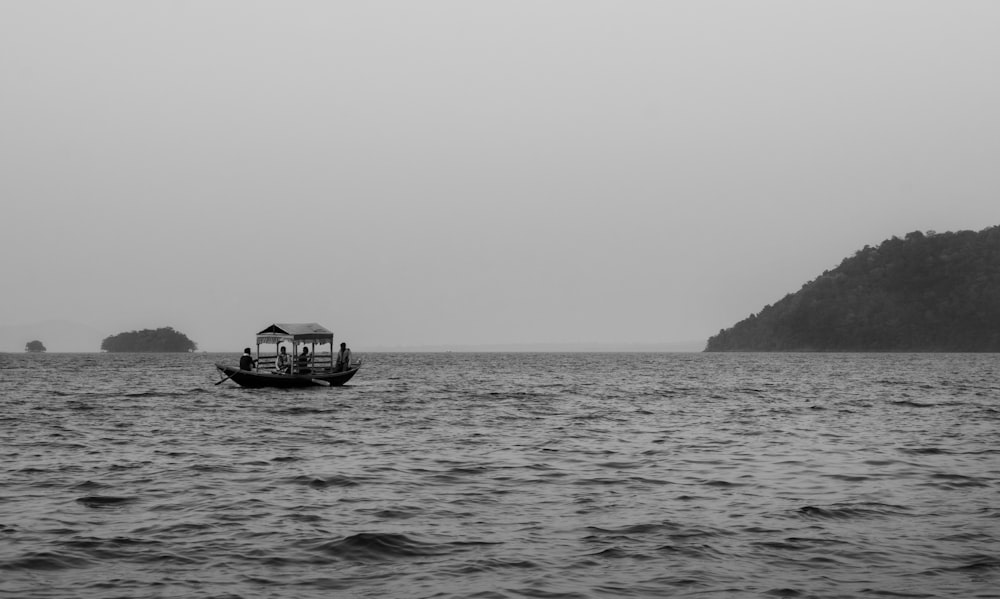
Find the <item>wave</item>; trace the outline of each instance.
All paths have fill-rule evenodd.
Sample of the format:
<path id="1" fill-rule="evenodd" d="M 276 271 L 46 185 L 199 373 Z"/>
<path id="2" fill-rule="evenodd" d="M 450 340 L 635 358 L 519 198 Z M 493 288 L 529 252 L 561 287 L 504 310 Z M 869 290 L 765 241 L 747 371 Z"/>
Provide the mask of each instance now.
<path id="1" fill-rule="evenodd" d="M 902 447 L 897 450 L 903 453 L 913 455 L 947 455 L 953 452 L 937 447 L 920 447 L 914 448 Z"/>
<path id="2" fill-rule="evenodd" d="M 390 508 L 366 510 L 359 510 L 360 512 L 370 514 L 372 517 L 385 520 L 394 520 L 398 519 L 402 520 L 414 518 L 424 513 L 426 511 L 417 507 L 404 507 L 402 508 Z"/>
<path id="3" fill-rule="evenodd" d="M 875 503 L 860 503 L 858 504 L 837 504 L 825 507 L 807 506 L 798 509 L 796 513 L 802 517 L 822 519 L 833 519 L 837 520 L 905 515 L 912 515 L 909 509 L 903 506 Z"/>
<path id="4" fill-rule="evenodd" d="M 956 474 L 944 473 L 936 473 L 929 476 L 931 480 L 923 484 L 928 486 L 941 487 L 951 489 L 958 489 L 972 487 L 980 487 L 987 488 L 993 485 L 994 479 L 986 477 L 974 477 Z"/>
<path id="5" fill-rule="evenodd" d="M 518 559 L 490 558 L 488 559 L 479 559 L 443 569 L 445 573 L 455 576 L 465 576 L 483 573 L 490 573 L 513 569 L 518 570 L 522 570 L 541 569 L 543 565 L 531 560 Z M 506 597 L 506 595 L 497 595 L 501 597 Z"/>
<path id="6" fill-rule="evenodd" d="M 176 562 L 196 563 L 195 559 L 174 554 L 164 550 L 164 544 L 160 541 L 135 538 L 124 536 L 117 536 L 112 538 L 82 537 L 77 537 L 57 542 L 60 546 L 78 556 L 82 555 L 97 564 L 123 560 L 138 563 L 156 563 L 168 560 Z"/>
<path id="7" fill-rule="evenodd" d="M 585 528 L 592 533 L 584 539 L 590 541 L 602 541 L 610 539 L 623 539 L 637 538 L 645 536 L 667 538 L 673 540 L 730 536 L 731 531 L 708 526 L 688 525 L 669 521 L 661 522 L 628 525 L 616 528 L 590 527 Z"/>
<path id="8" fill-rule="evenodd" d="M 71 487 L 76 490 L 89 491 L 106 488 L 110 485 L 99 483 L 92 481 L 88 480 L 74 485 Z"/>
<path id="9" fill-rule="evenodd" d="M 931 570 L 930 573 L 938 573 L 947 571 L 968 572 L 980 572 L 997 570 L 1000 571 L 1000 557 L 992 555 L 975 555 L 971 556 L 964 556 L 960 559 L 965 563 L 949 568 L 942 568 Z"/>
<path id="10" fill-rule="evenodd" d="M 325 477 L 315 477 L 303 475 L 299 475 L 294 477 L 286 478 L 285 482 L 297 485 L 307 486 L 314 489 L 323 489 L 331 487 L 358 487 L 361 483 L 356 480 L 346 476 L 340 475 L 334 475 Z"/>
<path id="11" fill-rule="evenodd" d="M 25 570 L 53 571 L 91 567 L 95 562 L 71 553 L 44 551 L 42 552 L 32 552 L 10 559 L 0 561 L 0 570 L 12 571 Z"/>
<path id="12" fill-rule="evenodd" d="M 127 397 L 162 397 L 167 398 L 197 395 L 215 395 L 214 391 L 199 387 L 192 387 L 184 389 L 162 390 L 121 390 L 117 389 L 107 390 L 71 390 L 55 389 L 48 392 L 51 396 L 60 398 L 65 397 L 85 399 L 103 399 Z M 95 384 L 91 386 L 102 386 Z"/>
<path id="13" fill-rule="evenodd" d="M 924 403 L 914 400 L 899 400 L 897 401 L 890 401 L 893 405 L 910 407 L 923 408 L 928 408 L 937 407 L 941 404 L 935 403 Z"/>
<path id="14" fill-rule="evenodd" d="M 76 502 L 92 508 L 101 508 L 118 507 L 134 503 L 139 500 L 134 497 L 110 496 L 86 496 L 76 499 Z"/>
<path id="15" fill-rule="evenodd" d="M 442 556 L 465 550 L 472 546 L 493 544 L 485 542 L 430 543 L 419 541 L 398 533 L 359 533 L 341 539 L 320 543 L 310 548 L 312 552 L 334 558 L 352 561 L 393 561 L 404 558 Z"/>

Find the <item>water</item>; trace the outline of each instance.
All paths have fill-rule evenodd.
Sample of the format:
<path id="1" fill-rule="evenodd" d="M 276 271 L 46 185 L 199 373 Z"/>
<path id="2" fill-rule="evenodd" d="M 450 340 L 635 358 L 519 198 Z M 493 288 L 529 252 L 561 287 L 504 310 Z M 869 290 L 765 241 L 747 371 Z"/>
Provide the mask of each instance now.
<path id="1" fill-rule="evenodd" d="M 297 390 L 245 390 L 216 380 L 214 355 L 0 354 L 0 596 L 26 598 L 311 597 L 1000 597 L 1000 379 L 997 355 L 661 354 L 371 354 L 350 387 Z"/>

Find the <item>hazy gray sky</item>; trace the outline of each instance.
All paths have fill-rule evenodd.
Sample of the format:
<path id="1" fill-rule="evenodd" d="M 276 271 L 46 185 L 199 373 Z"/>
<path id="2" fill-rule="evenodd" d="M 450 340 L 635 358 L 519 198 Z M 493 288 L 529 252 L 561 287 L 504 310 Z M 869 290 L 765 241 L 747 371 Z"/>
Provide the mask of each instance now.
<path id="1" fill-rule="evenodd" d="M 171 325 L 212 351 L 240 348 L 270 321 L 317 321 L 333 329 L 358 351 L 373 346 L 534 342 L 655 342 L 704 339 L 787 294 L 864 246 L 915 230 L 977 230 L 1000 223 L 1000 6 L 996 1 L 442 1 L 6 1 L 0 2 L 0 145 L 3 283 L 0 325 L 64 318 L 112 332 Z"/>

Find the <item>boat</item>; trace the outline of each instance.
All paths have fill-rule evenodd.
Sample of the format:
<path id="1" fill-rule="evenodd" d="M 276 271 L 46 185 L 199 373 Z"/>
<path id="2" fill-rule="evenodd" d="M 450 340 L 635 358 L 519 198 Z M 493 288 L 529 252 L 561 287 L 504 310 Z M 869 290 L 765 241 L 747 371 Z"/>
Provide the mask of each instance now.
<path id="1" fill-rule="evenodd" d="M 319 386 L 341 386 L 348 382 L 361 367 L 361 360 L 352 361 L 346 369 L 338 369 L 336 363 L 336 352 L 333 345 L 334 332 L 316 323 L 274 323 L 258 333 L 256 337 L 257 352 L 252 370 L 245 370 L 235 366 L 219 362 L 214 365 L 224 377 L 217 385 L 230 380 L 243 387 L 254 388 L 295 388 Z M 277 363 L 280 347 L 291 346 L 290 367 L 279 370 Z M 299 347 L 310 349 L 308 362 L 301 364 Z M 261 354 L 261 346 L 274 345 L 274 353 Z M 327 353 L 317 353 L 316 346 L 329 345 Z"/>

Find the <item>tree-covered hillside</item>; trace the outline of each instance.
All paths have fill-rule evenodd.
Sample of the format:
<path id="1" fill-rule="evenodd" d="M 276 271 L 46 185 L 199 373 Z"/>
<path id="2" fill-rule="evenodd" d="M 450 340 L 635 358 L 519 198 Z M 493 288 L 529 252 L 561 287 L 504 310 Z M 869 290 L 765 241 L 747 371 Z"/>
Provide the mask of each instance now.
<path id="1" fill-rule="evenodd" d="M 185 335 L 168 326 L 154 330 L 148 329 L 123 333 L 105 338 L 100 346 L 102 350 L 110 352 L 185 352 L 197 350 L 197 345 Z"/>
<path id="2" fill-rule="evenodd" d="M 868 246 L 785 298 L 710 338 L 705 351 L 913 351 L 1000 352 L 1000 225 L 979 232 L 965 231 L 943 234 L 911 232 L 902 239 L 894 237 L 874 248 Z"/>

